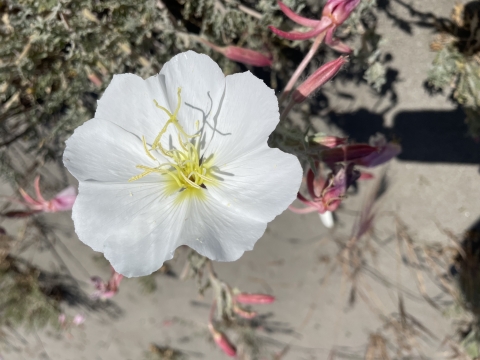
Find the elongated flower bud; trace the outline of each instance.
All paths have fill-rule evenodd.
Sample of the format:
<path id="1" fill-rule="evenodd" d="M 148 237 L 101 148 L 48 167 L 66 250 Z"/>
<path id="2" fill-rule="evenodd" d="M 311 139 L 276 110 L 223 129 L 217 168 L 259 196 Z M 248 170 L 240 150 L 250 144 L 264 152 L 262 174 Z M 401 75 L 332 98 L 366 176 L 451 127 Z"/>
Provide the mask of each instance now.
<path id="1" fill-rule="evenodd" d="M 96 74 L 92 73 L 89 73 L 88 72 L 87 77 L 95 86 L 100 87 L 101 87 L 103 83 L 102 81 Z"/>
<path id="2" fill-rule="evenodd" d="M 267 66 L 271 66 L 272 62 L 271 57 L 265 55 L 257 51 L 236 46 L 231 46 L 221 47 L 207 41 L 202 38 L 200 41 L 214 50 L 222 54 L 229 59 L 235 61 L 245 64 L 260 67 Z"/>
<path id="3" fill-rule="evenodd" d="M 374 167 L 382 164 L 390 160 L 401 153 L 402 149 L 400 145 L 396 143 L 392 142 L 387 142 L 384 135 L 380 134 L 375 134 L 377 135 L 371 137 L 370 141 L 370 145 L 375 147 L 378 151 L 355 161 L 356 164 L 368 167 Z"/>
<path id="4" fill-rule="evenodd" d="M 246 319 L 251 319 L 257 316 L 258 314 L 257 312 L 253 311 L 249 311 L 242 308 L 237 305 L 234 305 L 233 307 L 233 311 L 238 315 Z"/>
<path id="5" fill-rule="evenodd" d="M 334 148 L 340 145 L 346 144 L 347 140 L 347 138 L 343 138 L 334 136 L 330 136 L 323 133 L 316 133 L 318 134 L 311 135 L 306 137 L 306 141 L 310 144 L 308 145 L 314 145 L 318 144 L 324 147 L 330 148 Z"/>
<path id="6" fill-rule="evenodd" d="M 320 154 L 320 159 L 327 163 L 333 163 L 345 161 L 350 161 L 358 159 L 363 158 L 377 151 L 377 148 L 366 144 L 353 144 L 351 145 L 346 145 L 346 146 L 323 150 Z"/>
<path id="7" fill-rule="evenodd" d="M 318 69 L 300 85 L 298 87 L 292 94 L 292 98 L 294 102 L 299 103 L 303 102 L 306 98 L 323 85 L 335 76 L 347 60 L 344 56 L 337 59 L 329 62 L 325 64 Z"/>
<path id="8" fill-rule="evenodd" d="M 210 333 L 211 333 L 214 340 L 218 347 L 227 355 L 233 358 L 236 354 L 236 348 L 223 333 L 215 329 L 213 325 L 210 322 L 208 326 Z"/>
<path id="9" fill-rule="evenodd" d="M 269 304 L 274 302 L 276 298 L 270 295 L 262 294 L 253 294 L 241 293 L 235 296 L 235 301 L 239 303 L 246 304 Z"/>
<path id="10" fill-rule="evenodd" d="M 268 66 L 272 66 L 272 61 L 270 57 L 268 57 L 261 53 L 256 51 L 235 46 L 226 46 L 221 52 L 224 56 L 231 60 L 259 67 Z"/>

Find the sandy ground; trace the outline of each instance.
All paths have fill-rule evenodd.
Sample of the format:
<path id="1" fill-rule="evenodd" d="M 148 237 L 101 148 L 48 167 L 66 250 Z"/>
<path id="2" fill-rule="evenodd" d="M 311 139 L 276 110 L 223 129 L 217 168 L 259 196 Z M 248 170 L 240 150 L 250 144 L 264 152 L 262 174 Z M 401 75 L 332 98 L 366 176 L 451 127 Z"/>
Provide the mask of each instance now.
<path id="1" fill-rule="evenodd" d="M 480 194 L 479 179 L 480 147 L 466 136 L 462 116 L 443 94 L 430 98 L 423 86 L 427 70 L 434 56 L 427 47 L 432 37 L 432 30 L 415 26 L 413 17 L 406 7 L 395 1 L 390 1 L 390 16 L 384 10 L 379 12 L 379 32 L 387 38 L 382 48 L 393 56 L 389 66 L 395 79 L 392 86 L 398 98 L 396 104 L 384 113 L 390 104 L 388 98 L 380 101 L 366 85 L 340 84 L 341 90 L 352 95 L 353 99 L 330 99 L 336 115 L 330 117 L 329 129 L 337 133 L 347 133 L 357 140 L 365 140 L 378 130 L 400 138 L 404 153 L 387 166 L 388 188 L 380 203 L 382 215 L 376 223 L 375 257 L 367 256 L 370 270 L 360 276 L 368 298 L 358 298 L 352 307 L 348 303 L 350 285 L 338 267 L 331 271 L 338 249 L 333 239 L 347 239 L 355 219 L 355 211 L 359 210 L 373 183 L 362 183 L 359 193 L 351 197 L 337 214 L 337 227 L 331 231 L 324 228 L 316 214 L 296 215 L 287 211 L 272 222 L 253 250 L 234 263 L 215 265 L 220 277 L 245 291 L 270 293 L 277 297 L 276 303 L 257 309 L 267 314 L 267 325 L 257 333 L 270 353 L 280 351 L 287 343 L 291 346 L 282 359 L 327 359 L 332 347 L 337 349 L 337 358 L 364 354 L 370 334 L 383 329 L 382 317 L 398 311 L 398 287 L 404 289 L 405 309 L 434 333 L 435 337 L 418 343 L 426 359 L 441 359 L 441 343 L 446 334 L 452 332 L 448 320 L 428 305 L 418 292 L 414 276 L 404 266 L 399 270 L 396 250 L 394 213 L 404 221 L 415 241 L 424 244 L 449 241 L 441 229 L 446 228 L 459 235 L 480 219 Z M 25 335 L 25 342 L 16 339 L 17 350 L 2 354 L 5 360 L 15 359 L 95 360 L 140 359 L 152 343 L 181 350 L 194 359 L 225 359 L 224 355 L 209 342 L 206 326 L 210 303 L 210 294 L 200 298 L 192 281 L 182 282 L 173 277 L 159 275 L 156 279 L 158 287 L 155 293 L 144 295 L 137 280 L 126 280 L 114 300 L 122 312 L 116 319 L 101 313 L 85 313 L 86 323 L 69 334 L 49 332 Z M 69 214 L 48 218 L 57 228 L 61 240 L 82 266 L 74 261 L 63 251 L 59 250 L 72 272 L 88 285 L 88 275 L 108 276 L 109 270 L 94 260 L 94 253 L 76 238 Z M 416 0 L 408 2 L 418 11 L 430 11 L 440 16 L 448 17 L 453 2 L 449 0 Z M 399 30 L 394 19 L 395 15 L 412 24 L 411 34 Z M 54 266 L 45 253 L 35 254 L 35 260 Z M 172 262 L 173 269 L 178 273 L 182 266 L 182 254 Z M 440 293 L 432 284 L 427 287 L 434 295 Z M 318 128 L 326 127 L 317 119 Z M 378 176 L 385 169 L 376 169 Z"/>

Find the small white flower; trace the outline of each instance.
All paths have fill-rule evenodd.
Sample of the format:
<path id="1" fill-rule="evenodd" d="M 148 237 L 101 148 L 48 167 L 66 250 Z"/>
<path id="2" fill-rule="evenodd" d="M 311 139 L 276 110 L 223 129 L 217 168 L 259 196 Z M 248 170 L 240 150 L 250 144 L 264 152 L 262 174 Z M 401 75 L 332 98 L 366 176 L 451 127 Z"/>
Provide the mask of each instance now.
<path id="1" fill-rule="evenodd" d="M 116 75 L 99 102 L 95 117 L 78 128 L 67 142 L 64 158 L 65 167 L 79 180 L 79 194 L 73 208 L 73 217 L 76 232 L 82 241 L 96 251 L 103 252 L 116 271 L 126 276 L 140 276 L 152 273 L 173 257 L 174 251 L 179 245 L 187 245 L 208 258 L 219 261 L 233 261 L 252 248 L 265 231 L 267 223 L 284 210 L 295 199 L 302 177 L 302 169 L 296 157 L 268 147 L 267 140 L 279 121 L 278 104 L 274 92 L 249 72 L 224 76 L 218 65 L 207 56 L 188 51 L 177 55 L 164 65 L 159 75 L 144 79 L 131 74 Z"/>

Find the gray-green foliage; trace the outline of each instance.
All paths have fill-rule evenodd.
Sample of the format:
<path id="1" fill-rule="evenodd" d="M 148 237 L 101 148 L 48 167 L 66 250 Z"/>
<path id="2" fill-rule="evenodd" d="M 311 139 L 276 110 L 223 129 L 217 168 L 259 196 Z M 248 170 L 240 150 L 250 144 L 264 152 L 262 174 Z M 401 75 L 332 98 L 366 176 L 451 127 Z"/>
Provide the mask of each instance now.
<path id="1" fill-rule="evenodd" d="M 453 46 L 449 45 L 440 50 L 437 54 L 431 68 L 428 73 L 428 81 L 435 89 L 443 89 L 454 88 L 453 95 L 454 99 L 463 107 L 466 113 L 470 132 L 475 137 L 480 136 L 480 63 L 463 55 Z"/>
<path id="2" fill-rule="evenodd" d="M 352 60 L 357 67 L 361 67 L 364 71 L 363 79 L 379 93 L 387 81 L 386 78 L 387 70 L 383 61 L 383 55 L 381 50 L 381 46 L 383 39 L 381 35 L 376 32 L 376 19 L 373 12 L 377 5 L 377 0 L 363 0 L 357 7 L 345 24 L 348 34 L 360 35 L 360 45 L 354 49 L 354 56 Z"/>
<path id="3" fill-rule="evenodd" d="M 36 269 L 30 266 L 25 266 L 11 258 L 7 258 L 0 262 L 0 288 L 3 295 L 0 298 L 0 327 L 7 326 L 11 326 L 18 327 L 22 326 L 28 329 L 34 329 L 42 328 L 50 324 L 55 327 L 58 327 L 58 317 L 60 313 L 59 302 L 47 296 L 39 278 L 40 272 Z"/>
<path id="4" fill-rule="evenodd" d="M 480 137 L 480 40 L 480 28 L 479 24 L 480 6 L 476 1 L 465 5 L 459 3 L 454 6 L 451 24 L 442 31 L 431 45 L 432 49 L 436 50 L 437 54 L 428 73 L 428 82 L 435 89 L 453 89 L 452 97 L 463 107 L 467 116 L 466 120 L 469 127 L 470 134 L 475 137 Z"/>
<path id="5" fill-rule="evenodd" d="M 63 152 L 63 142 L 73 129 L 93 115 L 97 99 L 111 80 L 112 74 L 130 72 L 145 77 L 158 73 L 163 63 L 177 53 L 189 49 L 208 53 L 218 61 L 227 74 L 238 70 L 237 65 L 210 50 L 196 41 L 196 36 L 201 36 L 220 46 L 233 44 L 271 53 L 277 60 L 281 57 L 278 44 L 273 44 L 277 40 L 268 30 L 266 24 L 280 25 L 284 18 L 277 12 L 274 0 L 242 2 L 243 8 L 239 8 L 239 2 L 232 0 L 220 1 L 206 0 L 165 1 L 149 0 L 138 2 L 123 0 L 96 1 L 92 0 L 8 0 L 0 3 L 0 114 L 0 149 L 23 140 L 34 154 L 46 158 L 57 158 Z M 255 5 L 262 13 L 255 11 Z"/>

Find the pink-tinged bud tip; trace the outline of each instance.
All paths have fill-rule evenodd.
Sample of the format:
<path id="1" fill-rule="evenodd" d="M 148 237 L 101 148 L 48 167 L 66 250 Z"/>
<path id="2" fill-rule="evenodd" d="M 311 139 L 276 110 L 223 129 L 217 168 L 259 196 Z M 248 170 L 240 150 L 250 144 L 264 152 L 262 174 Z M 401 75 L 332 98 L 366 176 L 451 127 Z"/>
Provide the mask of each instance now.
<path id="1" fill-rule="evenodd" d="M 292 98 L 294 102 L 299 103 L 303 102 L 306 98 L 323 85 L 334 77 L 338 73 L 341 68 L 346 62 L 348 58 L 342 57 L 337 59 L 329 62 L 325 64 L 318 69 L 300 85 L 297 88 L 292 94 Z"/>
<path id="2" fill-rule="evenodd" d="M 231 46 L 221 47 L 214 44 L 204 39 L 200 39 L 201 42 L 212 49 L 220 53 L 232 61 L 236 61 L 244 64 L 256 66 L 258 67 L 271 66 L 272 64 L 271 56 L 267 56 L 257 51 L 236 46 Z"/>
<path id="3" fill-rule="evenodd" d="M 239 303 L 246 304 L 269 304 L 274 302 L 275 301 L 275 297 L 270 295 L 262 294 L 253 294 L 241 293 L 235 296 L 235 301 Z"/>
<path id="4" fill-rule="evenodd" d="M 310 30 L 306 32 L 300 32 L 296 31 L 286 32 L 278 29 L 273 26 L 268 26 L 268 28 L 278 36 L 290 40 L 305 40 L 313 38 L 319 35 L 328 29 L 332 25 L 332 21 L 329 17 L 324 17 Z"/>
<path id="5" fill-rule="evenodd" d="M 261 53 L 256 51 L 235 46 L 226 46 L 221 52 L 224 56 L 231 60 L 239 62 L 244 64 L 256 66 L 258 67 L 271 66 L 272 62 L 271 58 Z"/>
<path id="6" fill-rule="evenodd" d="M 378 148 L 365 144 L 353 144 L 335 148 L 323 150 L 320 154 L 320 159 L 327 163 L 333 163 L 345 161 L 351 161 L 363 158 L 376 152 Z"/>
<path id="7" fill-rule="evenodd" d="M 309 136 L 306 137 L 306 141 L 311 145 L 315 146 L 316 144 L 329 148 L 334 148 L 340 145 L 346 144 L 347 140 L 347 138 L 343 138 L 334 136 L 329 136 L 323 133 L 318 133 L 313 135 Z"/>
<path id="8" fill-rule="evenodd" d="M 71 210 L 75 201 L 76 197 L 76 189 L 70 186 L 66 188 L 56 195 L 53 199 L 49 200 L 45 200 L 41 193 L 40 188 L 40 176 L 36 176 L 34 183 L 34 188 L 36 196 L 36 200 L 29 195 L 22 189 L 19 189 L 19 191 L 24 200 L 24 204 L 34 211 L 39 212 L 54 212 Z"/>
<path id="9" fill-rule="evenodd" d="M 253 311 L 249 311 L 242 308 L 237 305 L 234 305 L 233 307 L 233 311 L 238 315 L 246 319 L 251 319 L 257 316 L 258 314 L 257 312 Z"/>
<path id="10" fill-rule="evenodd" d="M 360 175 L 359 180 L 370 180 L 375 178 L 375 177 L 372 173 L 366 172 L 360 172 Z"/>
<path id="11" fill-rule="evenodd" d="M 310 27 L 315 27 L 319 24 L 320 20 L 314 20 L 303 17 L 297 14 L 282 2 L 278 0 L 278 4 L 282 12 L 289 18 L 296 23 L 303 26 Z"/>
<path id="12" fill-rule="evenodd" d="M 382 164 L 389 161 L 401 153 L 402 149 L 400 145 L 396 143 L 392 142 L 387 142 L 383 134 L 378 133 L 370 138 L 370 145 L 374 147 L 376 151 L 362 158 L 356 160 L 355 163 L 362 166 L 369 167 L 374 167 Z"/>
<path id="13" fill-rule="evenodd" d="M 346 21 L 352 12 L 361 1 L 362 0 L 329 0 L 325 6 L 322 14 L 323 16 L 331 18 L 336 26 L 341 25 L 345 21 Z"/>
<path id="14" fill-rule="evenodd" d="M 101 79 L 95 74 L 93 73 L 89 73 L 87 76 L 88 79 L 97 87 L 101 87 L 103 83 Z"/>
<path id="15" fill-rule="evenodd" d="M 236 348 L 223 333 L 215 329 L 213 325 L 210 322 L 208 326 L 210 333 L 211 333 L 214 340 L 218 347 L 227 355 L 231 357 L 237 356 L 236 355 Z"/>

